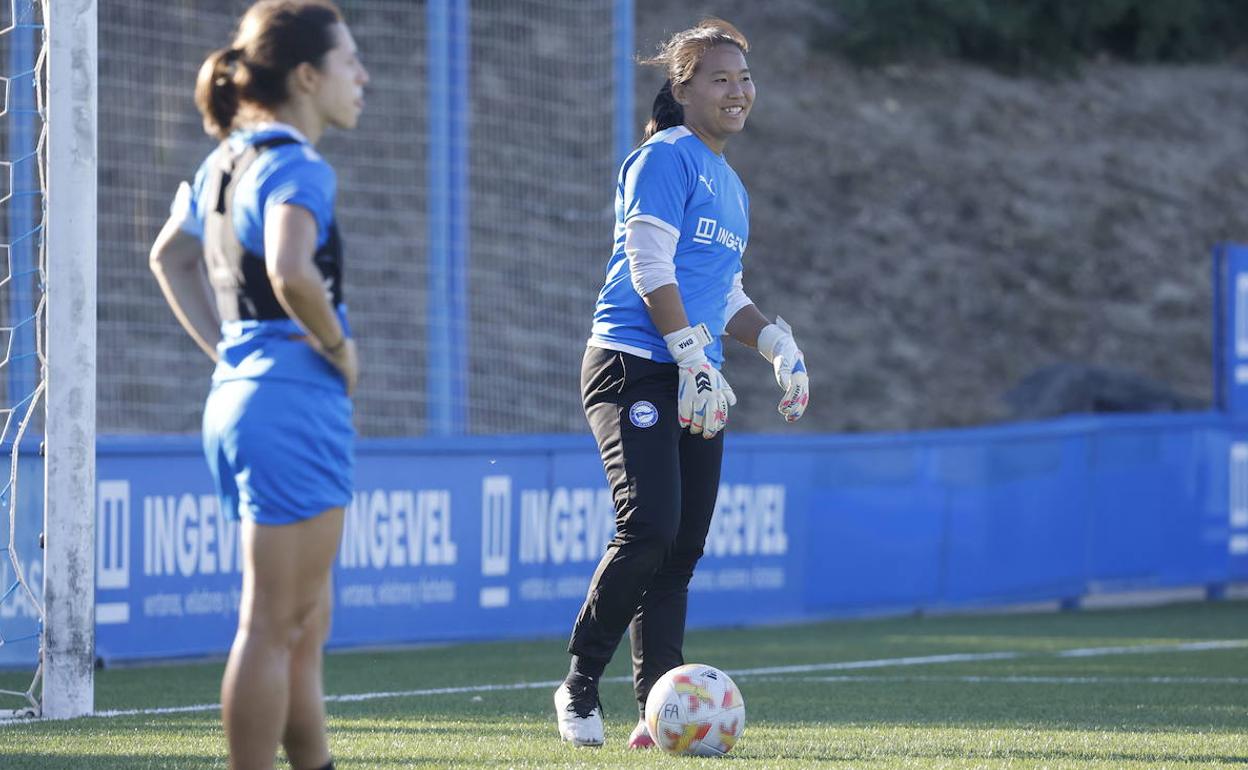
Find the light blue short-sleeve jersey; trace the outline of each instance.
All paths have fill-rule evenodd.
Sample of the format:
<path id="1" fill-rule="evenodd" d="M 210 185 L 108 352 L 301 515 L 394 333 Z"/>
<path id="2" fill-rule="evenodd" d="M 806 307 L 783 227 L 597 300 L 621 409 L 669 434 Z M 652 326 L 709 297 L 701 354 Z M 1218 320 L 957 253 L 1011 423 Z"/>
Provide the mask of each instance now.
<path id="1" fill-rule="evenodd" d="M 248 169 L 236 188 L 232 211 L 235 234 L 245 249 L 255 254 L 263 254 L 264 216 L 269 207 L 285 203 L 300 205 L 314 215 L 318 228 L 318 248 L 327 241 L 333 219 L 337 182 L 334 170 L 296 130 L 287 126 L 275 124 L 254 129 L 240 129 L 231 134 L 227 142 L 235 150 L 267 140 L 288 136 L 299 141 L 266 150 Z M 204 161 L 195 174 L 191 190 L 190 213 L 183 225 L 183 230 L 202 240 L 206 206 L 210 204 L 201 200 L 218 152 L 219 146 Z"/>
<path id="2" fill-rule="evenodd" d="M 678 237 L 674 260 L 678 289 L 691 325 L 705 323 L 715 340 L 704 349 L 710 362 L 718 368 L 723 361 L 721 338 L 726 324 L 727 299 L 735 275 L 742 270 L 742 259 L 748 239 L 749 196 L 732 167 L 683 125 L 661 131 L 627 157 L 619 172 L 615 201 L 615 245 L 606 269 L 606 280 L 597 301 L 589 344 L 626 352 L 664 362 L 674 361 L 632 282 L 624 245 L 626 224 L 635 219 L 652 223 Z"/>
<path id="3" fill-rule="evenodd" d="M 265 216 L 274 205 L 295 204 L 311 212 L 317 224 L 317 248 L 327 243 L 334 221 L 336 175 L 332 168 L 294 128 L 278 124 L 234 131 L 226 142 L 234 151 L 271 139 L 290 136 L 298 141 L 267 149 L 247 168 L 235 188 L 231 213 L 236 237 L 252 258 L 263 259 Z M 213 377 L 215 382 L 245 379 L 273 379 L 341 387 L 342 380 L 337 371 L 305 342 L 294 338 L 306 333 L 293 319 L 226 321 L 222 326 L 222 340 L 217 347 L 221 358 Z M 207 208 L 217 203 L 204 200 L 210 175 L 214 173 L 216 154 L 224 150 L 218 146 L 199 167 L 192 184 L 189 208 L 183 219 L 182 230 L 202 240 Z M 343 327 L 349 335 L 345 304 L 336 308 Z"/>

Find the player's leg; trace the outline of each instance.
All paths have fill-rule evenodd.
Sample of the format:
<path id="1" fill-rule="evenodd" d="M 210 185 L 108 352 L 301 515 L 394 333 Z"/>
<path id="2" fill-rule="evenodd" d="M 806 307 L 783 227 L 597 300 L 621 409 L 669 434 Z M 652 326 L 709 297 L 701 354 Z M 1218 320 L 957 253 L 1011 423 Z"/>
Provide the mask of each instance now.
<path id="1" fill-rule="evenodd" d="M 242 526 L 244 573 L 239 625 L 227 664 L 222 687 L 223 714 L 232 770 L 262 770 L 272 767 L 278 744 L 285 734 L 291 706 L 291 667 L 294 650 L 309 637 L 318 637 L 324 622 L 321 611 L 330 567 L 338 547 L 343 517 L 342 507 L 296 523 L 278 526 L 262 525 L 245 519 Z M 299 770 L 324 766 L 330 760 L 324 743 L 322 719 L 319 739 L 322 756 L 308 759 L 310 764 L 293 766 Z"/>
<path id="2" fill-rule="evenodd" d="M 329 633 L 332 610 L 332 579 L 327 575 L 316 608 L 308 620 L 306 633 L 302 634 L 292 650 L 290 665 L 290 695 L 286 728 L 281 741 L 292 767 L 296 770 L 311 770 L 323 768 L 328 764 L 330 755 L 326 733 L 323 680 L 323 648 Z"/>
<path id="3" fill-rule="evenodd" d="M 569 645 L 571 654 L 590 659 L 609 660 L 623 635 L 654 572 L 663 561 L 677 533 L 679 524 L 679 429 L 675 401 L 676 374 L 673 368 L 624 354 L 591 348 L 586 358 L 589 371 L 586 402 L 587 416 L 599 447 L 616 511 L 616 532 L 591 579 L 585 602 L 578 616 Z M 634 420 L 629 416 L 635 404 L 646 402 L 655 413 Z"/>
<path id="4" fill-rule="evenodd" d="M 582 383 L 586 413 L 598 444 L 616 509 L 616 533 L 596 569 L 567 647 L 574 657 L 568 677 L 555 696 L 563 737 L 589 746 L 601 741 L 600 715 L 596 715 L 597 683 L 626 629 L 655 570 L 663 560 L 677 533 L 680 506 L 678 445 L 680 431 L 676 407 L 676 373 L 673 367 L 624 354 L 590 347 L 583 362 Z M 585 733 L 581 740 L 567 733 Z"/>
<path id="5" fill-rule="evenodd" d="M 345 502 L 351 495 L 353 433 L 348 399 L 335 391 L 278 383 L 236 381 L 217 384 L 210 395 L 204 411 L 204 443 L 226 515 L 242 518 L 244 573 L 240 621 L 222 687 L 223 715 L 233 768 L 271 768 L 279 741 L 286 745 L 295 770 L 324 767 L 329 761 L 320 696 L 320 651 L 328 626 L 330 573 L 341 535 Z"/>
<path id="6" fill-rule="evenodd" d="M 651 687 L 667 671 L 684 663 L 683 644 L 688 601 L 688 588 L 696 565 L 702 554 L 714 510 L 719 484 L 723 450 L 723 433 L 710 440 L 684 433 L 680 442 L 680 457 L 682 500 L 680 526 L 672 549 L 653 577 L 630 627 L 635 692 L 640 710 L 644 714 L 645 701 Z"/>

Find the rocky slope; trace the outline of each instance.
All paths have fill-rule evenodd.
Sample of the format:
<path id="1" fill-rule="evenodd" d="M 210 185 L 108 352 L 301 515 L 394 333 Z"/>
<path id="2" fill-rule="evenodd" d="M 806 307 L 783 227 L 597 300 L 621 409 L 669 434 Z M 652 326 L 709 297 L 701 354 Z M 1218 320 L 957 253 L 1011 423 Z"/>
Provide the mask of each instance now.
<path id="1" fill-rule="evenodd" d="M 746 288 L 766 313 L 781 312 L 794 326 L 813 373 L 813 411 L 796 429 L 826 431 L 904 430 L 977 424 L 1018 417 L 1004 396 L 1024 378 L 1051 365 L 1069 362 L 1142 378 L 1196 409 L 1207 404 L 1211 390 L 1211 246 L 1224 239 L 1248 239 L 1242 203 L 1248 196 L 1248 75 L 1236 66 L 1129 66 L 1112 62 L 1089 62 L 1075 78 L 1017 78 L 949 61 L 907 63 L 861 70 L 814 41 L 816 31 L 834 21 L 816 0 L 731 0 L 715 3 L 638 0 L 638 47 L 646 54 L 670 33 L 712 13 L 733 21 L 750 37 L 758 100 L 746 132 L 729 144 L 728 157 L 752 192 L 752 233 L 746 257 Z M 742 400 L 732 420 L 740 430 L 785 430 L 774 411 L 776 391 L 765 363 L 750 351 L 730 351 L 727 374 Z M 662 77 L 656 71 L 638 77 L 638 110 L 646 113 Z"/>

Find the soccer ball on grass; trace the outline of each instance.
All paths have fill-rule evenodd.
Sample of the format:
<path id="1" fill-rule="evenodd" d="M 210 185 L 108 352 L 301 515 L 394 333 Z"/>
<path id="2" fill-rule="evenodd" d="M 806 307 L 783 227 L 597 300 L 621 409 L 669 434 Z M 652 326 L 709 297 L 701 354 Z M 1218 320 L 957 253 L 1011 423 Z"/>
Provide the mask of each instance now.
<path id="1" fill-rule="evenodd" d="M 645 722 L 654 743 L 668 753 L 677 755 L 720 756 L 727 754 L 739 739 L 745 727 L 745 708 L 739 689 L 727 675 L 714 667 L 698 664 L 686 664 L 670 670 L 657 681 L 648 695 L 645 710 Z"/>

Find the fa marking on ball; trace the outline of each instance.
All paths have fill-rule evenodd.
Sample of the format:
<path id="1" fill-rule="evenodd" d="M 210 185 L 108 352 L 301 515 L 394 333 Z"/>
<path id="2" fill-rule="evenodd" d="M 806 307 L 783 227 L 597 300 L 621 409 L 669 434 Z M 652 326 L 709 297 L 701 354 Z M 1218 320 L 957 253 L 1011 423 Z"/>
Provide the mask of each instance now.
<path id="1" fill-rule="evenodd" d="M 657 408 L 649 401 L 644 400 L 633 403 L 629 411 L 630 420 L 635 427 L 642 428 L 647 428 L 652 426 L 658 421 L 658 415 Z"/>

